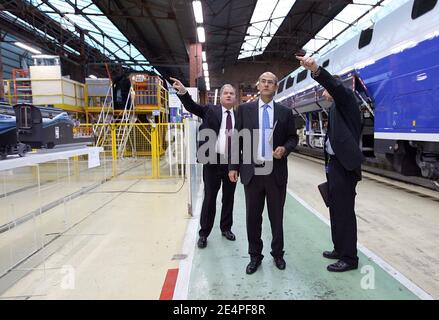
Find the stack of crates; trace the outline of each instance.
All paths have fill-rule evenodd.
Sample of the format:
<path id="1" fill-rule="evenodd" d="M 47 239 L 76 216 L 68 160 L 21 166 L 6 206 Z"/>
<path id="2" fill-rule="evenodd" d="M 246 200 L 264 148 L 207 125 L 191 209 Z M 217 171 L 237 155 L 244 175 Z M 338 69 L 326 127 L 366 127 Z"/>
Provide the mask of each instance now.
<path id="1" fill-rule="evenodd" d="M 146 74 L 132 74 L 130 78 L 135 94 L 135 106 L 144 106 L 151 105 L 155 106 L 159 105 L 160 101 L 160 91 L 163 85 L 162 80 L 157 76 L 153 76 Z"/>
<path id="2" fill-rule="evenodd" d="M 96 79 L 92 78 L 86 78 L 87 92 L 88 100 L 87 107 L 102 107 L 106 99 L 108 104 L 110 104 L 112 98 L 111 93 L 107 99 L 107 95 L 109 93 L 109 89 L 111 85 L 111 80 L 107 78 L 100 78 Z"/>

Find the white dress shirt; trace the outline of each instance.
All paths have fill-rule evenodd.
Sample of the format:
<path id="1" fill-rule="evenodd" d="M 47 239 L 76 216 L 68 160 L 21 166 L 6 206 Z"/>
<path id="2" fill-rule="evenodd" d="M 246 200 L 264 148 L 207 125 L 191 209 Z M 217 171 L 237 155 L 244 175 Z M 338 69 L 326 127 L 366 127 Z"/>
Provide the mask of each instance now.
<path id="1" fill-rule="evenodd" d="M 333 151 L 330 141 L 328 136 L 326 143 L 325 142 L 326 152 L 331 155 L 335 155 L 334 151 Z"/>
<path id="2" fill-rule="evenodd" d="M 259 134 L 258 155 L 257 159 L 260 161 L 271 161 L 273 160 L 272 149 L 273 149 L 272 144 L 270 150 L 266 153 L 265 157 L 266 158 L 262 157 L 262 143 L 263 143 L 262 139 L 263 117 L 264 105 L 270 105 L 267 109 L 269 116 L 269 121 L 270 127 L 271 129 L 266 130 L 265 134 L 269 137 L 271 137 L 273 129 L 274 111 L 274 103 L 272 99 L 269 103 L 264 103 L 260 98 L 259 101 Z"/>
<path id="3" fill-rule="evenodd" d="M 235 119 L 233 109 L 232 107 L 230 110 L 226 109 L 224 106 L 221 106 L 222 110 L 222 119 L 220 128 L 216 145 L 216 152 L 225 156 L 226 150 L 227 135 L 226 131 L 227 111 L 230 111 L 230 114 L 232 122 L 232 130 L 234 129 L 235 123 Z M 230 134 L 232 133 L 231 131 Z"/>

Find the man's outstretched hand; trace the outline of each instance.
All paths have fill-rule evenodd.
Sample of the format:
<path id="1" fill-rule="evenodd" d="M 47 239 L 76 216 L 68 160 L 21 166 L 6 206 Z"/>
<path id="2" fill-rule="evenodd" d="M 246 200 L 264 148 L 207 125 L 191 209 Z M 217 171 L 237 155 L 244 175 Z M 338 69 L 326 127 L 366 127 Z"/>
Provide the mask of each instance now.
<path id="1" fill-rule="evenodd" d="M 303 66 L 305 69 L 310 70 L 313 72 L 315 72 L 318 70 L 319 66 L 314 59 L 315 58 L 305 56 L 301 57 L 300 56 L 296 56 L 296 60 L 297 58 L 300 62 L 301 66 Z"/>
<path id="2" fill-rule="evenodd" d="M 170 77 L 169 79 L 173 81 L 173 83 L 172 85 L 174 89 L 178 91 L 179 94 L 184 94 L 188 91 L 187 90 L 183 84 L 182 85 L 181 81 L 175 78 Z"/>

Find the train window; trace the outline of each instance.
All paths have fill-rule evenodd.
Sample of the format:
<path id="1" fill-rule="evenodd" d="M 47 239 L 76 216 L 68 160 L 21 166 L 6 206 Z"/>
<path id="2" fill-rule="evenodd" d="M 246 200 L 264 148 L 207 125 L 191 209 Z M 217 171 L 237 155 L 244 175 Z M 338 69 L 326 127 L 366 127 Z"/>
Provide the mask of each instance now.
<path id="1" fill-rule="evenodd" d="M 287 89 L 293 86 L 294 81 L 294 77 L 289 76 L 287 80 L 285 89 Z"/>
<path id="2" fill-rule="evenodd" d="M 30 128 L 32 127 L 31 122 L 32 124 L 31 119 L 32 121 L 31 111 L 30 107 L 26 106 L 22 106 L 19 110 L 20 118 L 20 124 L 19 124 L 21 128 Z"/>
<path id="3" fill-rule="evenodd" d="M 373 32 L 373 28 L 370 28 L 363 30 L 361 33 L 359 41 L 359 49 L 360 49 L 366 46 L 371 43 Z"/>
<path id="4" fill-rule="evenodd" d="M 279 87 L 277 92 L 278 94 L 282 92 L 284 89 L 285 79 L 279 82 Z"/>
<path id="5" fill-rule="evenodd" d="M 412 12 L 411 16 L 413 20 L 421 16 L 430 11 L 434 8 L 437 3 L 437 0 L 415 0 L 413 5 Z"/>
<path id="6" fill-rule="evenodd" d="M 329 64 L 330 60 L 329 59 L 325 61 L 324 61 L 322 65 L 323 68 L 326 68 Z"/>
<path id="7" fill-rule="evenodd" d="M 298 83 L 306 79 L 307 78 L 308 70 L 304 70 L 298 74 L 297 79 L 297 83 Z"/>

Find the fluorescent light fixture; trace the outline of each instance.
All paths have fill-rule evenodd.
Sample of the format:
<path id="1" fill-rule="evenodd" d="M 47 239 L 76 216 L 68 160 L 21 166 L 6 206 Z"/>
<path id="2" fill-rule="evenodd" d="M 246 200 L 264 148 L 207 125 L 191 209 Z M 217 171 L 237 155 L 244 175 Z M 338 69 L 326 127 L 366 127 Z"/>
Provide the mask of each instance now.
<path id="1" fill-rule="evenodd" d="M 196 22 L 199 23 L 203 23 L 203 14 L 201 1 L 193 1 L 192 3 L 195 19 Z"/>
<path id="2" fill-rule="evenodd" d="M 206 52 L 204 51 L 202 51 L 202 61 L 205 62 L 207 61 Z"/>
<path id="3" fill-rule="evenodd" d="M 208 71 L 208 66 L 207 62 L 206 62 L 202 63 L 203 72 L 204 71 Z"/>
<path id="4" fill-rule="evenodd" d="M 204 71 L 204 76 L 207 77 L 209 77 L 209 71 L 207 70 Z"/>
<path id="5" fill-rule="evenodd" d="M 209 91 L 210 91 L 210 85 L 206 85 L 206 90 Z"/>
<path id="6" fill-rule="evenodd" d="M 88 76 L 88 78 L 95 79 L 96 79 L 98 78 L 94 75 L 92 74 Z"/>
<path id="7" fill-rule="evenodd" d="M 215 106 L 217 104 L 218 96 L 218 89 L 219 88 L 215 89 L 214 102 Z"/>
<path id="8" fill-rule="evenodd" d="M 37 54 L 42 54 L 42 52 L 27 45 L 21 42 L 20 42 L 16 41 L 18 42 L 13 43 L 17 46 L 32 53 Z"/>
<path id="9" fill-rule="evenodd" d="M 205 77 L 205 82 L 206 84 L 210 84 L 210 80 L 209 77 Z"/>
<path id="10" fill-rule="evenodd" d="M 241 51 L 238 59 L 241 59 L 262 54 L 268 45 L 296 1 L 297 0 L 280 0 L 276 1 L 258 0 L 254 9 L 246 34 L 247 34 L 241 47 Z"/>
<path id="11" fill-rule="evenodd" d="M 205 41 L 205 32 L 204 27 L 197 27 L 197 31 L 198 39 L 200 43 L 204 43 Z"/>

